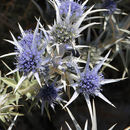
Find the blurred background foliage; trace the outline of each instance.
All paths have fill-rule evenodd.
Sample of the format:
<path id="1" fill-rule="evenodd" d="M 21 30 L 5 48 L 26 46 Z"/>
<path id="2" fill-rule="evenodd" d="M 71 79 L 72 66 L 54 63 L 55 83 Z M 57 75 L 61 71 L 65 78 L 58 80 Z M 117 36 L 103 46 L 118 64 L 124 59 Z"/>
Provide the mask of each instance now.
<path id="1" fill-rule="evenodd" d="M 53 22 L 55 15 L 54 9 L 48 4 L 46 0 L 34 0 L 36 1 L 30 0 L 0 0 L 0 55 L 7 54 L 5 53 L 13 52 L 14 48 L 12 45 L 4 41 L 3 39 L 11 39 L 10 35 L 9 30 L 11 30 L 15 36 L 18 36 L 20 32 L 18 28 L 18 21 L 25 30 L 32 28 L 33 30 L 36 25 L 36 21 L 34 17 L 41 17 L 41 24 L 42 22 L 46 28 L 48 24 L 53 24 Z M 115 123 L 119 124 L 114 129 L 121 130 L 130 125 L 130 79 L 127 80 L 112 84 L 108 85 L 104 88 L 104 95 L 110 99 L 117 108 L 115 109 L 108 105 L 104 103 L 100 99 L 96 98 L 97 118 L 97 122 L 99 130 L 107 129 Z M 22 114 L 17 120 L 14 130 L 30 130 L 28 129 L 35 130 L 59 130 L 61 126 L 66 130 L 67 128 L 64 122 L 66 120 L 72 127 L 74 129 L 73 123 L 67 113 L 66 113 L 57 106 L 56 107 L 56 114 L 51 109 L 50 112 L 52 117 L 52 121 L 49 120 L 46 114 L 42 116 L 38 107 L 34 107 L 30 113 L 28 113 L 29 105 L 31 104 L 31 100 L 29 100 L 29 95 L 26 95 L 27 97 L 22 96 L 22 99 L 28 99 L 28 103 L 23 100 L 19 100 L 20 104 L 24 104 L 24 107 L 20 105 L 19 113 L 24 113 L 25 115 L 23 118 Z M 84 120 L 86 120 L 86 115 L 88 118 L 88 112 L 85 106 L 85 102 L 81 97 L 75 102 L 74 102 L 70 108 L 78 122 L 84 127 Z M 109 69 L 105 70 L 107 78 L 111 77 L 116 78 L 121 76 L 124 70 L 124 67 L 121 58 L 118 54 L 115 59 L 110 63 L 115 67 L 119 69 L 119 72 Z M 13 97 L 10 103 L 2 103 L 2 100 L 7 101 L 11 94 L 7 94 L 0 98 L 0 105 L 2 109 L 2 113 L 4 114 L 4 107 L 10 107 L 10 113 L 5 116 L 6 118 L 0 119 L 8 122 L 7 118 L 12 114 L 17 115 L 17 111 L 13 111 L 15 106 L 17 108 L 17 102 L 14 102 L 15 97 Z M 118 3 L 118 7 L 124 12 L 128 14 L 129 20 L 128 18 L 130 24 L 130 0 L 123 0 Z M 2 60 L 12 69 L 14 69 L 14 64 L 15 60 L 14 57 L 7 57 Z M 2 75 L 5 75 L 8 71 L 7 67 L 0 60 L 0 70 L 2 71 Z M 89 6 L 96 3 L 97 5 L 103 1 L 100 0 L 89 0 Z M 8 87 L 4 83 L 0 83 L 2 84 L 0 92 L 4 93 L 3 92 L 3 88 Z M 4 127 L 1 121 L 0 123 L 1 129 Z M 4 90 L 9 92 L 10 92 L 9 88 Z M 21 98 L 20 94 L 17 98 Z M 126 28 L 129 29 L 130 27 Z M 126 51 L 123 52 L 126 53 Z M 79 101 L 82 100 L 82 102 Z M 125 23 L 125 18 L 124 21 Z"/>

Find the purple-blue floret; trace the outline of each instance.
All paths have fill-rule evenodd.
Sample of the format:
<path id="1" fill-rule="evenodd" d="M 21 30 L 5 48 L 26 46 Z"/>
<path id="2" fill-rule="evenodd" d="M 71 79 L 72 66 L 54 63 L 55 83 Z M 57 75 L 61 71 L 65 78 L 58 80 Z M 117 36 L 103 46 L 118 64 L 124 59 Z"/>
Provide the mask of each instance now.
<path id="1" fill-rule="evenodd" d="M 19 41 L 18 41 L 20 45 L 20 46 L 24 47 L 28 46 L 29 47 L 33 46 L 32 45 L 34 35 L 32 31 L 33 30 L 29 30 L 25 31 L 25 33 L 26 35 L 24 37 L 20 36 L 18 37 Z M 40 33 L 36 35 L 35 40 L 37 46 L 41 44 L 41 40 L 43 37 L 41 33 Z"/>
<path id="2" fill-rule="evenodd" d="M 67 16 L 69 9 L 70 4 L 71 6 L 71 12 L 70 16 L 75 16 L 77 18 L 81 16 L 82 16 L 83 12 L 83 10 L 80 4 L 76 3 L 77 2 L 66 0 L 68 1 L 65 1 L 61 2 L 61 4 L 59 8 L 60 8 L 60 14 L 63 16 Z"/>

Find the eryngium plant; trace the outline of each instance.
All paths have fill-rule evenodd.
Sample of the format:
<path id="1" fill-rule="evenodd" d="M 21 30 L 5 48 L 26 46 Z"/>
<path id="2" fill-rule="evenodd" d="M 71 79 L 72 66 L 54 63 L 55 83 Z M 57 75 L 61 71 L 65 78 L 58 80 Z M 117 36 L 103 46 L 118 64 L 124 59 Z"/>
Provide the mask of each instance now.
<path id="1" fill-rule="evenodd" d="M 83 3 L 71 0 L 50 0 L 49 2 L 52 4 L 56 12 L 56 18 L 53 25 L 48 25 L 48 29 L 46 30 L 38 18 L 37 20 L 37 25 L 35 29 L 25 30 L 18 24 L 21 33 L 18 38 L 15 38 L 13 34 L 11 33 L 13 40 L 5 40 L 15 46 L 14 53 L 6 54 L 0 57 L 2 58 L 6 56 L 16 55 L 16 69 L 12 71 L 7 65 L 6 65 L 11 71 L 6 75 L 13 74 L 11 78 L 3 77 L 2 76 L 1 80 L 10 87 L 12 87 L 11 94 L 17 96 L 16 103 L 23 97 L 20 95 L 25 95 L 27 100 L 30 99 L 34 101 L 31 106 L 29 112 L 33 106 L 39 104 L 34 100 L 37 99 L 41 101 L 41 110 L 44 115 L 44 107 L 50 119 L 48 108 L 50 106 L 54 109 L 55 104 L 61 105 L 63 109 L 67 110 L 67 111 L 71 116 L 69 109 L 66 107 L 73 102 L 80 94 L 84 96 L 90 113 L 92 124 L 94 120 L 94 113 L 91 104 L 90 97 L 94 98 L 97 96 L 99 97 L 111 105 L 114 106 L 102 93 L 103 91 L 102 85 L 110 83 L 117 82 L 123 79 L 106 79 L 103 74 L 104 70 L 107 66 L 113 69 L 118 70 L 110 64 L 114 57 L 108 55 L 114 50 L 109 51 L 115 43 L 117 48 L 119 44 L 117 44 L 121 39 L 117 39 L 120 35 L 114 32 L 115 27 L 119 32 L 119 28 L 114 26 L 114 14 L 117 8 L 116 7 L 114 1 L 104 1 L 103 9 L 94 9 L 94 6 L 89 7 L 87 4 L 88 0 Z M 107 30 L 107 36 L 103 39 L 109 39 L 110 35 L 109 31 L 111 31 L 107 26 L 109 25 L 107 19 L 111 22 L 113 31 L 112 35 L 114 38 L 114 43 L 110 43 L 106 44 L 101 42 L 103 35 Z M 97 15 L 101 15 L 105 16 L 105 20 L 103 25 L 99 25 L 104 20 L 100 20 L 101 16 L 93 16 L 93 12 Z M 3 96 L 3 92 L 1 99 L 5 103 L 8 94 L 6 91 Z M 70 99 L 69 101 L 64 101 L 64 96 L 65 92 Z M 82 36 L 84 35 L 84 31 L 87 31 L 87 37 L 85 40 Z M 99 32 L 103 32 L 100 35 L 96 34 L 95 25 Z M 71 97 L 70 86 L 75 90 Z M 91 36 L 91 30 L 94 30 L 95 34 Z M 103 55 L 104 51 L 108 52 L 105 57 Z M 129 32 L 125 30 L 120 30 L 125 32 L 129 34 Z M 128 41 L 124 38 L 124 43 Z M 100 23 L 94 21 L 96 20 L 100 21 Z M 10 103 L 15 102 L 15 99 Z M 18 78 L 13 78 L 16 76 Z M 63 94 L 61 97 L 61 93 Z"/>
<path id="2" fill-rule="evenodd" d="M 38 82 L 41 87 L 41 82 L 39 76 L 39 68 L 43 67 L 49 60 L 49 58 L 47 57 L 44 58 L 44 54 L 46 46 L 46 41 L 45 43 L 44 39 L 42 35 L 42 31 L 40 34 L 39 29 L 39 23 L 38 23 L 33 33 L 31 30 L 27 31 L 24 31 L 20 25 L 19 23 L 19 28 L 21 32 L 21 36 L 18 37 L 18 41 L 10 31 L 13 41 L 9 40 L 5 40 L 8 42 L 16 46 L 14 47 L 16 48 L 14 53 L 12 53 L 4 55 L 4 56 L 15 55 L 16 55 L 17 63 L 15 63 L 16 65 L 16 69 L 8 73 L 7 75 L 11 74 L 18 71 L 23 72 L 23 75 L 19 81 L 15 89 L 15 91 L 16 91 L 23 81 L 29 76 L 29 77 L 33 75 L 34 75 Z"/>

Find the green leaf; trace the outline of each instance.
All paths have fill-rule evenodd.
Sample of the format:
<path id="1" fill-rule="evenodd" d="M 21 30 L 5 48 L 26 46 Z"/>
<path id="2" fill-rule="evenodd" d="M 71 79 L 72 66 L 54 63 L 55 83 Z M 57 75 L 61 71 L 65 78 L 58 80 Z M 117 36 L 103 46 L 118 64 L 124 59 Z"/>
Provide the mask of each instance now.
<path id="1" fill-rule="evenodd" d="M 8 85 L 14 87 L 15 88 L 17 84 L 15 80 L 10 78 L 5 77 L 7 78 L 0 77 L 0 81 L 1 80 Z"/>

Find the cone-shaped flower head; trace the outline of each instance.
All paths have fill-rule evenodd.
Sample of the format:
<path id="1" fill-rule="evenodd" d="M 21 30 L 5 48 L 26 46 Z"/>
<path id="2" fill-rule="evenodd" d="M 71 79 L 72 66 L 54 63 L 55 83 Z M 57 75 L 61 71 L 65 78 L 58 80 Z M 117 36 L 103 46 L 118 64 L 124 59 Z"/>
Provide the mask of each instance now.
<path id="1" fill-rule="evenodd" d="M 84 12 L 83 9 L 85 5 L 87 2 L 87 0 L 83 3 L 84 4 L 78 6 L 78 4 L 71 0 L 64 1 L 60 2 L 57 0 L 51 0 L 51 2 L 54 7 L 56 11 L 56 21 L 55 21 L 53 26 L 49 26 L 50 30 L 48 31 L 50 34 L 52 41 L 51 43 L 57 47 L 59 50 L 59 44 L 63 44 L 66 49 L 70 48 L 72 49 L 76 49 L 76 46 L 75 39 L 79 37 L 82 31 L 83 31 L 87 28 L 94 25 L 98 24 L 100 24 L 95 22 L 82 26 L 81 28 L 81 25 L 84 20 L 87 16 L 88 15 L 92 13 L 96 12 L 98 11 L 90 11 L 92 10 L 94 6 L 90 7 L 87 11 Z M 81 11 L 83 14 L 76 20 L 75 20 L 71 17 L 72 13 L 73 12 L 73 13 L 77 11 L 77 14 L 81 12 L 80 11 L 75 10 L 77 9 L 79 10 L 80 7 L 79 6 L 81 6 L 82 11 Z M 63 18 L 61 14 L 61 12 L 62 8 L 65 9 L 67 9 L 66 13 L 67 13 Z M 62 2 L 66 4 L 62 7 Z M 73 4 L 69 4 L 68 6 L 67 2 Z M 65 5 L 68 7 L 64 7 Z M 73 11 L 72 10 L 73 8 Z"/>
<path id="2" fill-rule="evenodd" d="M 116 6 L 117 6 L 115 1 L 113 0 L 104 0 L 103 4 L 103 8 L 104 8 L 108 9 L 108 13 L 111 14 L 116 10 Z"/>
<path id="3" fill-rule="evenodd" d="M 82 7 L 83 6 L 78 3 L 71 0 L 65 0 L 67 1 L 62 1 L 59 8 L 60 10 L 60 15 L 64 17 L 66 17 L 69 11 L 69 8 L 71 8 L 70 15 L 71 18 L 72 16 L 74 20 L 75 18 L 75 20 L 82 16 L 82 15 L 84 11 Z"/>
<path id="4" fill-rule="evenodd" d="M 40 89 L 39 96 L 45 104 L 45 102 L 48 102 L 50 104 L 54 103 L 55 102 L 58 95 L 58 89 L 52 85 L 48 86 L 49 85 L 44 85 L 43 88 Z"/>
<path id="5" fill-rule="evenodd" d="M 102 79 L 103 81 L 103 76 L 100 74 L 92 72 L 94 71 L 87 70 L 87 72 L 82 74 L 81 77 L 79 84 L 79 90 L 82 94 L 83 93 L 91 95 L 94 95 L 96 92 L 101 90 L 100 87 L 101 87 L 100 82 Z"/>
<path id="6" fill-rule="evenodd" d="M 16 48 L 19 53 L 19 55 L 17 57 L 17 69 L 18 67 L 20 71 L 24 72 L 25 75 L 29 74 L 31 72 L 35 73 L 41 65 L 42 61 L 42 57 L 41 57 L 43 52 L 42 49 L 40 51 L 39 47 L 42 41 L 42 35 L 39 33 L 38 32 L 35 36 L 35 40 L 34 37 L 34 33 L 31 31 L 26 31 L 24 36 L 19 37 L 19 39 L 18 43 L 21 47 L 22 49 L 21 53 L 18 48 Z"/>
<path id="7" fill-rule="evenodd" d="M 101 89 L 101 83 L 104 79 L 103 75 L 101 75 L 103 74 L 98 72 L 106 59 L 107 59 L 109 52 L 104 59 L 97 65 L 91 70 L 90 71 L 89 64 L 90 59 L 88 56 L 88 62 L 87 60 L 86 66 L 84 70 L 80 75 L 79 84 L 78 86 L 79 92 L 87 95 L 97 95 L 97 93 L 99 93 Z"/>
<path id="8" fill-rule="evenodd" d="M 52 32 L 51 30 L 51 35 L 53 38 L 53 43 L 62 44 L 62 43 L 65 44 L 71 44 L 75 38 L 75 34 L 76 36 L 74 28 L 70 25 L 67 25 L 67 24 L 63 22 L 64 23 L 59 24 L 55 24 L 53 27 Z"/>

